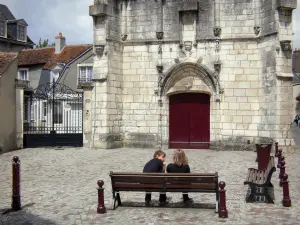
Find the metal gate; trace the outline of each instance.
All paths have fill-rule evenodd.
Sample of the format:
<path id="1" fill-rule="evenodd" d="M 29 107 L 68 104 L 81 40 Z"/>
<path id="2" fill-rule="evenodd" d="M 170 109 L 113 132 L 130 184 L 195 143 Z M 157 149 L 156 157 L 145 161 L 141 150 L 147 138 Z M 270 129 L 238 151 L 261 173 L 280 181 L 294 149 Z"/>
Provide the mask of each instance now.
<path id="1" fill-rule="evenodd" d="M 23 138 L 24 142 L 24 148 L 44 147 L 49 146 L 53 147 L 60 146 L 74 146 L 79 147 L 83 146 L 83 92 L 74 91 L 63 84 L 52 82 L 40 86 L 32 92 L 28 92 L 24 93 L 24 134 Z"/>

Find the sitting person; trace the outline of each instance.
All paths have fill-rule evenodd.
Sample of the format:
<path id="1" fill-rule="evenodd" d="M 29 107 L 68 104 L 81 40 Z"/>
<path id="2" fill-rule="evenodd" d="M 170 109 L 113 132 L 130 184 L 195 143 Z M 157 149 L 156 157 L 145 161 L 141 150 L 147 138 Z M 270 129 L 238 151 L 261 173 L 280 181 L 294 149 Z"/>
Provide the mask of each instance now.
<path id="1" fill-rule="evenodd" d="M 159 150 L 155 152 L 152 159 L 145 164 L 143 171 L 145 173 L 164 173 L 165 171 L 165 159 L 166 155 L 164 151 Z M 167 204 L 166 198 L 166 194 L 164 193 L 160 193 L 159 201 L 161 205 Z M 146 193 L 145 198 L 146 205 L 149 205 L 151 201 L 151 191 L 150 193 Z"/>
<path id="2" fill-rule="evenodd" d="M 167 173 L 190 173 L 190 168 L 188 164 L 188 159 L 186 156 L 184 151 L 179 149 L 177 150 L 175 150 L 173 157 L 173 163 L 170 163 L 167 167 Z M 188 193 L 183 193 L 183 200 L 184 202 L 188 202 L 192 201 L 192 198 L 189 198 Z"/>

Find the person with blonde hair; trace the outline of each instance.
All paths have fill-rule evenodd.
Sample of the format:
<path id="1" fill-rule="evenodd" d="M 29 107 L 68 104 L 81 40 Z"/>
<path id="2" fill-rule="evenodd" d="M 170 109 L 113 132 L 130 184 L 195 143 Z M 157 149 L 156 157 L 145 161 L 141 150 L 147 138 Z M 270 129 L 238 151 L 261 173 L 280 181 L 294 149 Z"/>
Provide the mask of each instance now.
<path id="1" fill-rule="evenodd" d="M 178 149 L 174 151 L 173 158 L 173 163 L 170 163 L 167 167 L 167 173 L 190 173 L 190 168 L 188 164 L 188 159 L 184 151 L 180 149 Z M 188 202 L 192 201 L 192 198 L 189 198 L 188 194 L 187 193 L 183 193 L 183 200 L 184 202 Z"/>

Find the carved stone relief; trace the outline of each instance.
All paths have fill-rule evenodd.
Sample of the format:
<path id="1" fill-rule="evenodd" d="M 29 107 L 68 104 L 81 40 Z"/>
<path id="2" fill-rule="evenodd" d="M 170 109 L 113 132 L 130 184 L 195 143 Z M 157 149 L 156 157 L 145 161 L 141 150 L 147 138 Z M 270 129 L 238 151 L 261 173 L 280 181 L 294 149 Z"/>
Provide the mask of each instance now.
<path id="1" fill-rule="evenodd" d="M 105 45 L 95 45 L 95 52 L 97 56 L 102 56 L 104 52 Z"/>

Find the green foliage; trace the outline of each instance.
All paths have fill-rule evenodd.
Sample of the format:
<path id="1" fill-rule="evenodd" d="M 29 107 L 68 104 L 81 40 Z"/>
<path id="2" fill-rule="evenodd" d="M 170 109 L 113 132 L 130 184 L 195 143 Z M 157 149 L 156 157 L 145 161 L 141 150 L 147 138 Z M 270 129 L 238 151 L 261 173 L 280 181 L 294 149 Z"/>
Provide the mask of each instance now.
<path id="1" fill-rule="evenodd" d="M 55 46 L 55 43 L 53 43 L 49 44 L 49 40 L 48 39 L 44 39 L 43 42 L 41 38 L 40 38 L 39 42 L 36 46 L 36 48 L 40 48 L 53 47 Z"/>

